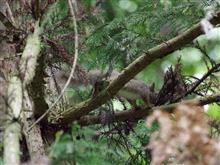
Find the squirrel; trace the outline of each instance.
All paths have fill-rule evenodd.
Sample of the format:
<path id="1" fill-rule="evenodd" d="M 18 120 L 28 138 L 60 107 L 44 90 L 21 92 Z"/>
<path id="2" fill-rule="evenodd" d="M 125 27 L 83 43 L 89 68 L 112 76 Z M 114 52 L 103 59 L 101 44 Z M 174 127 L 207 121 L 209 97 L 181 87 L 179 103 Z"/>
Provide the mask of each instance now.
<path id="1" fill-rule="evenodd" d="M 143 82 L 144 81 L 133 79 L 132 79 L 127 83 L 126 83 L 124 87 L 119 91 L 117 95 L 126 99 L 131 103 L 132 101 L 134 106 L 136 100 L 141 99 L 144 101 L 147 106 L 151 106 L 154 102 L 155 95 L 153 87 L 150 87 Z M 92 70 L 88 72 L 84 72 L 86 73 L 85 77 L 87 80 L 85 81 L 80 77 L 75 74 L 72 76 L 72 79 L 70 85 L 71 87 L 75 87 L 84 86 L 86 87 L 90 85 L 94 87 L 93 97 L 94 97 L 109 84 L 113 80 L 119 76 L 120 72 L 114 70 L 106 76 L 105 75 L 101 70 Z M 54 73 L 57 80 L 58 84 L 62 86 L 65 83 L 69 76 L 67 73 L 61 70 L 58 70 Z"/>

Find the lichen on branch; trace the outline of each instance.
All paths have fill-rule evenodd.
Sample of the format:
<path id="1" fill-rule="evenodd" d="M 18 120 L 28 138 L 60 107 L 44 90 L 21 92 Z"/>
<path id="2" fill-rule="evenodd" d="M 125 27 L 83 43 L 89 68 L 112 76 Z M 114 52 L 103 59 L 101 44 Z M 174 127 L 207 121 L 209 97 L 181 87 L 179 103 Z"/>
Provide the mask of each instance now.
<path id="1" fill-rule="evenodd" d="M 28 85 L 32 81 L 35 74 L 35 70 L 37 65 L 37 60 L 40 55 L 40 34 L 41 30 L 38 23 L 36 23 L 35 30 L 33 34 L 28 37 L 27 42 L 27 43 L 22 54 L 21 60 L 20 63 L 20 69 L 21 75 L 24 85 Z"/>

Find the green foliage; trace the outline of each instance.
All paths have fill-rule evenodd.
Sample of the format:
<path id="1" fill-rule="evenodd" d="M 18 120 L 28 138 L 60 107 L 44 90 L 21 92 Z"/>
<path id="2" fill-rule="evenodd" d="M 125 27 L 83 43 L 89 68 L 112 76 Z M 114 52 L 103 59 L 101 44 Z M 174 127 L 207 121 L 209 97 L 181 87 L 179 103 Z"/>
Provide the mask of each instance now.
<path id="1" fill-rule="evenodd" d="M 220 121 L 220 106 L 217 104 L 211 104 L 213 105 L 209 105 L 207 113 L 209 117 L 210 116 L 213 120 L 214 119 L 218 121 Z"/>
<path id="2" fill-rule="evenodd" d="M 101 139 L 103 140 L 96 141 L 92 138 L 94 135 L 94 130 L 89 128 L 81 128 L 77 125 L 75 126 L 74 126 L 71 133 L 67 134 L 67 133 L 63 134 L 63 132 L 58 132 L 56 136 L 56 140 L 50 151 L 50 157 L 54 159 L 53 165 L 54 164 L 60 164 L 66 161 L 69 162 L 69 161 L 76 162 L 80 165 L 80 164 L 84 165 L 91 164 L 97 165 L 108 164 L 106 165 L 115 164 L 122 164 L 126 161 L 126 157 L 124 157 L 123 152 L 118 151 L 114 149 L 107 145 L 106 139 Z"/>
<path id="3" fill-rule="evenodd" d="M 59 158 L 59 161 L 66 160 L 70 160 L 70 161 L 72 160 L 73 148 L 74 147 L 70 140 L 71 140 L 71 137 L 67 134 L 63 135 L 63 132 L 57 132 L 56 136 L 56 140 L 54 145 L 52 146 L 52 150 L 50 154 L 52 158 L 57 159 L 55 158 Z M 56 165 L 56 162 L 55 163 Z"/>
<path id="4" fill-rule="evenodd" d="M 85 99 L 89 99 L 92 95 L 92 91 L 91 87 L 82 87 L 84 86 L 77 88 L 68 88 L 66 91 L 66 95 L 68 96 L 69 100 L 72 103 L 70 104 L 74 104 L 84 101 Z"/>
<path id="5" fill-rule="evenodd" d="M 110 22 L 104 24 L 91 33 L 85 42 L 86 44 L 86 49 L 82 53 L 84 58 L 83 63 L 85 63 L 92 68 L 96 67 L 97 65 L 102 66 L 102 68 L 106 67 L 106 64 L 109 64 L 109 61 L 113 61 L 115 67 L 122 68 L 128 64 L 136 58 L 141 52 L 145 52 L 150 48 L 161 42 L 170 38 L 180 33 L 189 27 L 199 19 L 202 15 L 202 6 L 197 3 L 193 2 L 189 3 L 182 2 L 174 3 L 166 9 L 162 3 L 157 3 L 153 1 L 146 3 L 144 0 L 142 3 L 138 1 L 138 9 L 134 12 L 125 17 L 118 17 L 114 19 Z M 89 61 L 87 60 L 89 56 Z"/>
<path id="6" fill-rule="evenodd" d="M 41 22 L 41 26 L 44 30 L 54 28 L 54 27 L 58 21 L 60 21 L 65 17 L 67 16 L 68 12 L 69 9 L 68 4 L 66 0 L 58 0 L 58 1 L 51 5 L 44 16 L 42 21 Z"/>
<path id="7" fill-rule="evenodd" d="M 151 128 L 147 128 L 144 121 L 139 121 L 137 125 L 134 129 L 135 129 L 135 132 L 133 132 L 128 136 L 128 140 L 132 147 L 132 149 L 133 155 L 128 159 L 127 164 L 133 165 L 146 165 L 150 164 L 151 156 L 150 157 L 150 152 L 147 148 L 148 142 L 149 144 L 151 134 L 159 128 L 157 123 L 154 123 Z"/>
<path id="8" fill-rule="evenodd" d="M 80 35 L 80 53 L 78 61 L 88 69 L 105 69 L 112 65 L 115 69 L 120 70 L 130 63 L 142 53 L 158 44 L 163 42 L 181 33 L 195 23 L 196 23 L 204 16 L 203 11 L 204 5 L 200 1 L 182 0 L 159 1 L 149 0 L 129 0 L 130 6 L 123 0 L 104 1 L 101 6 L 101 11 L 94 16 L 92 13 L 97 1 L 92 0 L 86 0 L 82 2 L 86 7 L 86 18 L 80 19 L 78 23 Z M 158 129 L 157 123 L 151 128 L 146 128 L 144 122 L 142 121 L 135 126 L 126 133 L 125 129 L 115 135 L 102 135 L 102 138 L 95 139 L 97 133 L 104 131 L 108 131 L 117 126 L 125 126 L 119 123 L 107 126 L 103 126 L 101 129 L 96 127 L 81 127 L 74 125 L 70 133 L 58 132 L 55 143 L 50 147 L 50 156 L 53 160 L 53 164 L 63 164 L 67 163 L 87 165 L 117 164 L 142 165 L 150 164 L 150 158 L 149 151 L 143 150 L 148 144 L 152 132 Z M 204 73 L 206 69 L 203 52 L 192 44 L 187 47 L 177 51 L 173 52 L 173 56 L 167 57 L 160 61 L 157 61 L 149 66 L 136 77 L 150 84 L 156 81 L 156 89 L 159 89 L 163 83 L 163 77 L 164 73 L 169 66 L 176 64 L 180 56 L 183 67 L 183 73 L 186 75 L 194 75 Z M 60 0 L 53 5 L 45 16 L 42 22 L 42 26 L 46 29 L 52 28 L 53 24 L 58 22 L 66 16 L 68 11 L 68 6 L 64 1 Z M 219 51 L 219 38 L 211 41 L 204 35 L 195 40 L 200 47 L 208 51 L 208 54 L 213 51 L 217 54 Z M 73 103 L 78 102 L 90 96 L 92 90 L 84 91 L 87 89 L 76 89 L 78 90 L 69 91 L 68 95 L 74 97 L 78 94 L 80 99 L 73 99 Z M 72 27 L 67 25 L 54 29 L 53 34 L 49 34 L 51 38 L 71 33 Z M 217 109 L 220 109 L 215 105 L 214 107 L 210 106 L 208 114 L 219 121 L 220 115 Z M 59 40 L 60 44 L 64 45 L 68 52 L 73 52 L 73 42 Z M 215 36 L 219 36 L 219 31 L 217 27 L 213 32 Z M 118 108 L 118 103 L 113 100 L 113 106 Z"/>
<path id="9" fill-rule="evenodd" d="M 82 127 L 82 128 L 78 125 L 73 125 L 71 133 L 57 132 L 56 137 L 55 143 L 51 146 L 50 151 L 50 156 L 53 160 L 53 164 L 64 164 L 68 162 L 85 165 L 101 165 L 105 164 L 110 165 L 118 164 L 143 165 L 149 164 L 150 158 L 143 149 L 148 144 L 151 133 L 159 127 L 155 125 L 151 128 L 146 128 L 145 123 L 142 121 L 137 124 L 135 130 L 138 131 L 133 132 L 121 142 L 119 140 L 123 137 L 119 137 L 122 135 L 105 136 L 107 135 L 97 136 L 102 131 L 95 131 L 94 128 Z M 129 148 L 125 147 L 126 145 L 131 147 Z"/>
<path id="10" fill-rule="evenodd" d="M 182 49 L 174 52 L 173 52 L 171 56 L 164 57 L 162 61 L 157 61 L 150 65 L 145 69 L 137 75 L 138 78 L 145 81 L 147 84 L 151 84 L 155 82 L 157 82 L 155 85 L 156 89 L 160 89 L 163 83 L 163 78 L 164 80 L 163 74 L 167 71 L 168 67 L 173 66 L 178 63 L 179 58 L 180 59 L 182 64 L 182 74 L 187 76 L 190 75 L 196 76 L 200 76 L 206 72 L 207 72 L 206 64 L 203 59 L 204 59 L 204 55 L 198 48 L 192 47 L 186 47 Z M 154 76 L 157 75 L 159 76 Z"/>

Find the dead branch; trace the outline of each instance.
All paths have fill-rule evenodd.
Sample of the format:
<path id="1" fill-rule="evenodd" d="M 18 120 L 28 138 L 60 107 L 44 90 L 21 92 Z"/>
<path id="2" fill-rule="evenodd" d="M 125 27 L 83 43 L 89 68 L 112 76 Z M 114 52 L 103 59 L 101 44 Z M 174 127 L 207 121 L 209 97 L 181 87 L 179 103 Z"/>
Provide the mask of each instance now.
<path id="1" fill-rule="evenodd" d="M 136 121 L 142 119 L 143 119 L 148 116 L 154 111 L 158 109 L 161 109 L 167 112 L 168 112 L 172 113 L 175 108 L 180 104 L 191 105 L 197 106 L 198 105 L 202 106 L 208 104 L 216 102 L 220 102 L 220 93 L 219 93 L 205 97 L 197 98 L 195 99 L 182 101 L 180 102 L 167 105 L 157 106 L 150 108 L 149 107 L 147 108 L 144 107 L 137 110 L 137 109 L 128 110 L 115 113 L 112 122 L 125 121 Z M 103 114 L 100 116 L 85 116 L 78 120 L 79 124 L 84 126 L 87 125 L 100 124 L 104 124 L 102 119 L 102 115 L 103 116 L 105 115 Z"/>

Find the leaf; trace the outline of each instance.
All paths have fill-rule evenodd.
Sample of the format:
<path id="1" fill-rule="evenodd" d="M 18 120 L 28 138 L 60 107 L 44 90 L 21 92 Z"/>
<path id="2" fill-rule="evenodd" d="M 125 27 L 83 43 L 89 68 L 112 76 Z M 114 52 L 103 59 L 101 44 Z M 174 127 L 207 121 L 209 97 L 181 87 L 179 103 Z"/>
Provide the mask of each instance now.
<path id="1" fill-rule="evenodd" d="M 208 116 L 209 116 L 213 119 L 218 120 L 216 121 L 220 121 L 220 106 L 219 105 L 214 103 L 214 104 L 209 105 L 208 111 L 207 112 Z"/>

